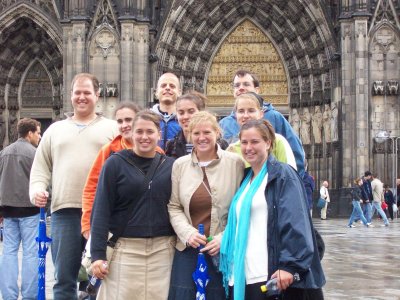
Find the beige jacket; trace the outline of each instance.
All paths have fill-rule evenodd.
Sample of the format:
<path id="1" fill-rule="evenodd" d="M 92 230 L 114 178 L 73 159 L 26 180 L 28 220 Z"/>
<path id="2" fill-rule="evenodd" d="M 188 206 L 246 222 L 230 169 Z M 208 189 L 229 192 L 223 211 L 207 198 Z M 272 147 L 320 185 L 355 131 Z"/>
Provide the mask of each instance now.
<path id="1" fill-rule="evenodd" d="M 222 234 L 227 222 L 229 207 L 235 193 L 238 188 L 243 177 L 244 164 L 241 158 L 236 154 L 221 150 L 218 145 L 217 154 L 218 158 L 211 162 L 205 169 L 209 184 L 212 197 L 211 219 L 210 234 L 215 238 L 222 239 Z M 168 209 L 171 223 L 178 237 L 176 248 L 181 251 L 185 249 L 186 243 L 192 234 L 198 230 L 192 226 L 189 208 L 190 201 L 193 194 L 202 182 L 203 178 L 203 173 L 201 169 L 198 165 L 198 160 L 194 153 L 181 157 L 174 162 L 172 173 L 172 192 Z"/>

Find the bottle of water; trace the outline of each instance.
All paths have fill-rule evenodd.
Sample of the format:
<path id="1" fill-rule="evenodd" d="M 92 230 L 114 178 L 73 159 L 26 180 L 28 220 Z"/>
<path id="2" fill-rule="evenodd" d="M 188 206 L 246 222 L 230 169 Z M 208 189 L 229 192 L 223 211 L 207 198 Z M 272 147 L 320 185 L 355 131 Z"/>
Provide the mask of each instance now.
<path id="1" fill-rule="evenodd" d="M 265 292 L 267 296 L 279 295 L 280 294 L 280 290 L 278 289 L 277 282 L 277 278 L 273 278 L 266 282 L 266 284 L 261 286 L 261 290 L 264 294 Z"/>
<path id="2" fill-rule="evenodd" d="M 94 296 L 97 295 L 98 288 L 100 287 L 102 280 L 96 277 L 97 276 L 92 276 L 86 289 L 86 291 L 90 296 Z M 103 264 L 103 268 L 106 269 L 107 269 L 108 266 L 106 261 Z"/>

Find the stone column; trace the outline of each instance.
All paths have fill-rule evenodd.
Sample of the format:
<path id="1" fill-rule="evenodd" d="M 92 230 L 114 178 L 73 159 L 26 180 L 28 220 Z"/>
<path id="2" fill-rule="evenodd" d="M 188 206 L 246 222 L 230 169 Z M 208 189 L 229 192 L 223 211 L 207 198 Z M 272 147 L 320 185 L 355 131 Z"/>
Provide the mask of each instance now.
<path id="1" fill-rule="evenodd" d="M 133 47 L 133 21 L 127 20 L 121 20 L 121 67 L 120 90 L 120 97 L 121 101 L 129 100 L 130 101 L 136 101 L 133 98 L 133 89 L 137 88 L 133 84 L 134 73 L 133 70 L 133 58 L 135 54 Z"/>
<path id="2" fill-rule="evenodd" d="M 86 33 L 88 29 L 88 23 L 84 20 L 74 20 L 63 25 L 63 48 L 65 52 L 63 54 L 63 76 L 64 80 L 63 84 L 64 88 L 63 95 L 63 106 L 64 112 L 72 111 L 71 98 L 71 82 L 73 77 L 78 73 L 87 71 L 86 46 Z"/>
<path id="3" fill-rule="evenodd" d="M 149 25 L 146 23 L 139 23 L 133 25 L 134 35 L 134 54 L 132 58 L 133 60 L 134 75 L 133 78 L 133 96 L 134 100 L 145 108 L 150 100 L 150 93 L 149 88 L 150 84 L 149 79 L 149 62 L 148 58 L 149 54 Z"/>

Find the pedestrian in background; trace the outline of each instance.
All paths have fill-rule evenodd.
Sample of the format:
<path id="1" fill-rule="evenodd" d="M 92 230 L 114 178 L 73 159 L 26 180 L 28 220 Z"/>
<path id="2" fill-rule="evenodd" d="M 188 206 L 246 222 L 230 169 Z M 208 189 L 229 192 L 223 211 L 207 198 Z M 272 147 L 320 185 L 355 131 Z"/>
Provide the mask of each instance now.
<path id="1" fill-rule="evenodd" d="M 308 204 L 308 206 L 310 213 L 310 214 L 312 218 L 313 203 L 313 199 L 312 195 L 315 189 L 315 182 L 313 177 L 308 173 L 307 168 L 307 163 L 306 165 L 305 172 L 303 178 L 303 182 L 306 192 Z"/>
<path id="2" fill-rule="evenodd" d="M 37 295 L 38 273 L 38 247 L 35 238 L 38 232 L 39 218 L 39 208 L 35 206 L 30 202 L 29 195 L 29 179 L 34 156 L 41 137 L 41 125 L 38 121 L 28 118 L 23 118 L 18 122 L 17 127 L 19 138 L 18 140 L 5 148 L 0 153 L 0 206 L 2 207 L 4 222 L 3 252 L 0 273 L 0 288 L 2 299 L 19 299 L 18 276 L 19 278 L 18 253 L 21 242 L 22 244 L 21 295 L 23 299 L 36 299 Z"/>
<path id="3" fill-rule="evenodd" d="M 321 210 L 321 220 L 326 220 L 327 218 L 327 211 L 328 203 L 330 202 L 330 198 L 328 188 L 329 184 L 328 181 L 323 181 L 322 185 L 320 189 L 320 197 L 324 199 L 325 199 L 325 205 Z"/>
<path id="4" fill-rule="evenodd" d="M 382 202 L 384 202 L 384 193 L 383 184 L 377 177 L 376 179 L 376 175 L 372 175 L 372 179 L 371 184 L 373 198 L 372 207 L 372 216 L 374 215 L 375 211 L 376 210 L 382 218 L 384 222 L 384 226 L 389 226 L 389 222 L 385 213 L 382 209 L 382 205 L 381 207 Z"/>
<path id="5" fill-rule="evenodd" d="M 351 215 L 347 226 L 350 228 L 354 228 L 353 222 L 357 219 L 361 219 L 361 220 L 365 226 L 369 227 L 373 227 L 372 223 L 368 223 L 362 211 L 360 204 L 365 200 L 363 197 L 363 186 L 362 188 L 363 183 L 361 178 L 356 178 L 354 181 L 354 185 L 351 190 L 352 202 L 353 210 Z"/>

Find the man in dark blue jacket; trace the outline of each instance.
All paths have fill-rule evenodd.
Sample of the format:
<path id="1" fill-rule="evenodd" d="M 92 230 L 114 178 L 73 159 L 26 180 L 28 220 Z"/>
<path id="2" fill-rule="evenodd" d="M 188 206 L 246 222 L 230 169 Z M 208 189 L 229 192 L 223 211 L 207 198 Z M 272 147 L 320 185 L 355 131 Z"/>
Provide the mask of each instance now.
<path id="1" fill-rule="evenodd" d="M 372 215 L 372 206 L 371 204 L 373 199 L 371 182 L 372 178 L 372 174 L 370 171 L 366 171 L 363 178 L 362 177 L 363 185 L 363 199 L 366 199 L 363 204 L 362 206 L 363 212 L 366 218 L 368 223 L 371 223 Z"/>
<path id="2" fill-rule="evenodd" d="M 284 136 L 290 145 L 294 154 L 296 160 L 297 170 L 302 178 L 304 174 L 304 163 L 305 157 L 303 148 L 300 140 L 289 123 L 281 113 L 275 110 L 271 103 L 269 103 L 264 100 L 263 104 L 264 118 L 271 123 L 276 133 L 278 133 Z M 235 73 L 233 84 L 233 94 L 235 98 L 243 93 L 252 92 L 258 94 L 259 92 L 259 81 L 257 77 L 249 71 L 244 70 L 240 70 Z M 230 143 L 235 142 L 238 138 L 240 128 L 237 122 L 234 111 L 230 115 L 222 119 L 219 123 L 223 132 L 223 138 Z"/>

